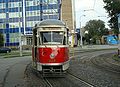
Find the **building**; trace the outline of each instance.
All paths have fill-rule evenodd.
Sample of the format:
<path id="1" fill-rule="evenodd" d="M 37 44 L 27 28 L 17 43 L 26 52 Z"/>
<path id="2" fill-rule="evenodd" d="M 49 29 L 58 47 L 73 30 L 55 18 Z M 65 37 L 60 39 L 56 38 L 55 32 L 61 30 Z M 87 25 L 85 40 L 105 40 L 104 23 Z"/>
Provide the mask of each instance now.
<path id="1" fill-rule="evenodd" d="M 67 24 L 70 29 L 74 29 L 74 18 L 73 14 L 74 9 L 73 8 L 73 1 L 71 0 L 0 0 L 0 32 L 4 34 L 4 40 L 5 44 L 3 45 L 8 46 L 15 47 L 19 46 L 20 39 L 18 38 L 21 37 L 21 41 L 22 45 L 32 46 L 32 27 L 37 23 L 43 20 L 48 19 L 54 19 L 63 20 Z"/>
<path id="2" fill-rule="evenodd" d="M 75 29 L 76 25 L 75 16 L 75 11 L 74 13 L 75 9 L 74 11 L 75 5 L 74 1 L 76 0 L 62 0 L 61 7 L 61 20 L 63 20 L 68 26 L 70 30 L 71 33 L 71 30 Z"/>

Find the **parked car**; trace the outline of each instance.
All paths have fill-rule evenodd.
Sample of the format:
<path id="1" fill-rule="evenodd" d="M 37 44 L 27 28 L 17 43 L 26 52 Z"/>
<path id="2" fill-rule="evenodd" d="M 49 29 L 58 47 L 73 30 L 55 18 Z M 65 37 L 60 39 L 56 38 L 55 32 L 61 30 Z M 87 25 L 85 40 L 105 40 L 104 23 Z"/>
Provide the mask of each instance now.
<path id="1" fill-rule="evenodd" d="M 0 53 L 10 53 L 11 51 L 11 49 L 9 48 L 3 47 L 1 48 L 0 49 Z"/>

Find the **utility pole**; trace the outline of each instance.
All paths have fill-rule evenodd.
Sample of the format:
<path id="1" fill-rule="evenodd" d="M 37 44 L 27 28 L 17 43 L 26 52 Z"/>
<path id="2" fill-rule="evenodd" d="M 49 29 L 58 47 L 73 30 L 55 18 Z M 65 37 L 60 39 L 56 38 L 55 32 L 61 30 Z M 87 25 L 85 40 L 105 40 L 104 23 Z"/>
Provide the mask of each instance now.
<path id="1" fill-rule="evenodd" d="M 118 15 L 118 26 L 119 30 L 118 39 L 118 56 L 120 59 L 120 12 Z"/>
<path id="2" fill-rule="evenodd" d="M 25 17 L 25 0 L 23 0 L 23 27 L 24 27 L 24 33 L 23 34 L 25 35 L 26 33 L 25 27 L 26 27 L 26 17 Z M 19 0 L 20 1 L 20 0 Z M 20 2 L 19 3 L 20 3 Z"/>
<path id="3" fill-rule="evenodd" d="M 19 48 L 20 56 L 22 56 L 22 51 L 21 38 L 21 26 L 20 17 L 21 19 L 20 14 L 20 2 L 19 0 L 19 5 L 18 9 L 19 15 Z"/>

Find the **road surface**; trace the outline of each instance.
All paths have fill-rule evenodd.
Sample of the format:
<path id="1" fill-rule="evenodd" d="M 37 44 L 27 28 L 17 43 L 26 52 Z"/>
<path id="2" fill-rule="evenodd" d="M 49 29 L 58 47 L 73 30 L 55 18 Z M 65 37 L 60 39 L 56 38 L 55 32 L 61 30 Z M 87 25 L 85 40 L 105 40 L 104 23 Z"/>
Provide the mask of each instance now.
<path id="1" fill-rule="evenodd" d="M 22 87 L 22 86 L 24 83 L 24 72 L 26 68 L 26 67 L 31 61 L 31 57 L 29 56 L 27 57 L 20 58 L 22 57 L 13 58 L 1 59 L 0 60 L 0 87 Z"/>

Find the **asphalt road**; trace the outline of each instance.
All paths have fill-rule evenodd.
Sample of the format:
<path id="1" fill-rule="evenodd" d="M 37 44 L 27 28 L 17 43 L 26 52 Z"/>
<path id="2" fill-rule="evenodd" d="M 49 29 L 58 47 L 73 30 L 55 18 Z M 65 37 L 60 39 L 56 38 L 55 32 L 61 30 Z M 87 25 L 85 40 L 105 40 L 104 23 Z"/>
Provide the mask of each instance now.
<path id="1" fill-rule="evenodd" d="M 26 67 L 31 61 L 31 57 L 29 56 L 30 57 L 25 57 L 21 58 L 21 57 L 14 58 L 0 59 L 0 87 L 22 87 L 22 86 L 24 83 L 24 72 L 26 68 Z"/>

